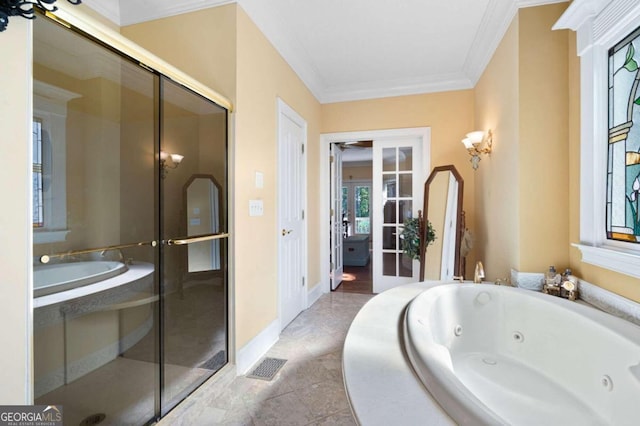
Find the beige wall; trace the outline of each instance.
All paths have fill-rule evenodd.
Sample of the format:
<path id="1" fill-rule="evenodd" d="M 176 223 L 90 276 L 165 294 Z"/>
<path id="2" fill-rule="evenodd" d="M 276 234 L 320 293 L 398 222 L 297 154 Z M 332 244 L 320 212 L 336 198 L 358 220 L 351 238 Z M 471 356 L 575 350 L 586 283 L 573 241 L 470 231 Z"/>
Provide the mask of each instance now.
<path id="1" fill-rule="evenodd" d="M 475 176 L 470 164 L 468 155 L 460 142 L 464 135 L 474 129 L 474 94 L 472 90 L 456 91 L 338 103 L 322 105 L 322 133 L 327 133 L 400 128 L 431 127 L 431 146 L 430 155 L 431 169 L 436 166 L 454 164 L 464 179 L 464 191 L 463 208 L 466 212 L 467 227 L 475 233 L 475 219 L 474 194 Z M 473 264 L 476 258 L 473 251 L 467 259 L 467 265 Z M 470 270 L 468 266 L 467 277 Z"/>
<path id="2" fill-rule="evenodd" d="M 568 199 L 569 137 L 567 122 L 569 118 L 567 62 L 568 36 L 566 31 L 551 31 L 551 27 L 566 8 L 565 3 L 546 6 L 521 9 L 508 30 L 476 87 L 475 117 L 477 128 L 494 130 L 494 143 L 491 158 L 481 161 L 476 186 L 476 199 L 478 215 L 478 256 L 485 260 L 485 270 L 489 279 L 509 277 L 511 268 L 527 272 L 544 272 L 549 265 L 556 265 L 558 269 L 568 267 L 569 227 Z"/>
<path id="3" fill-rule="evenodd" d="M 549 265 L 565 268 L 569 265 L 569 210 L 568 191 L 569 187 L 568 96 L 568 31 L 550 31 L 552 27 L 567 7 L 568 3 L 559 3 L 541 7 L 520 9 L 519 44 L 519 119 L 519 201 L 520 255 L 519 270 L 542 272 L 547 270 Z"/>
<path id="4" fill-rule="evenodd" d="M 31 315 L 32 297 L 29 279 L 31 272 L 31 222 L 28 216 L 32 166 L 29 161 L 29 143 L 24 142 L 32 139 L 29 125 L 31 113 L 31 22 L 17 18 L 12 18 L 6 30 L 0 35 L 0 50 L 7 55 L 0 66 L 0 81 L 4 82 L 0 93 L 0 127 L 4 135 L 0 140 L 0 156 L 11 159 L 0 170 L 0 196 L 4 206 L 0 223 L 0 264 L 2 268 L 0 279 L 0 334 L 3 342 L 0 354 L 0 405 L 30 404 L 32 399 L 31 381 L 33 366 L 32 358 Z"/>
<path id="5" fill-rule="evenodd" d="M 320 104 L 259 30 L 242 9 L 238 6 L 237 37 L 238 48 L 237 67 L 237 101 L 235 149 L 236 155 L 236 172 L 235 201 L 238 208 L 236 215 L 236 311 L 238 348 L 242 346 L 277 318 L 278 283 L 277 276 L 277 247 L 279 235 L 277 225 L 277 155 L 276 100 L 278 96 L 305 119 L 308 125 L 307 141 L 307 185 L 308 273 L 307 280 L 310 289 L 320 281 L 319 248 L 317 242 L 320 238 L 319 197 L 314 195 L 320 193 L 319 168 Z M 247 206 L 250 199 L 264 199 L 265 215 L 260 217 L 248 217 Z M 264 188 L 256 189 L 254 183 L 254 171 L 264 172 Z"/>
<path id="6" fill-rule="evenodd" d="M 211 8 L 121 28 L 121 34 L 128 38 L 207 86 L 215 90 L 235 103 L 236 79 L 236 6 L 232 4 L 219 7 Z"/>
<path id="7" fill-rule="evenodd" d="M 518 40 L 519 22 L 516 17 L 509 28 L 475 88 L 475 120 L 477 129 L 493 130 L 493 151 L 489 157 L 483 156 L 476 174 L 475 198 L 477 215 L 476 220 L 475 244 L 477 258 L 483 261 L 487 279 L 507 277 L 512 267 L 518 268 L 520 260 L 519 256 L 520 232 L 518 224 L 519 154 L 519 133 Z"/>

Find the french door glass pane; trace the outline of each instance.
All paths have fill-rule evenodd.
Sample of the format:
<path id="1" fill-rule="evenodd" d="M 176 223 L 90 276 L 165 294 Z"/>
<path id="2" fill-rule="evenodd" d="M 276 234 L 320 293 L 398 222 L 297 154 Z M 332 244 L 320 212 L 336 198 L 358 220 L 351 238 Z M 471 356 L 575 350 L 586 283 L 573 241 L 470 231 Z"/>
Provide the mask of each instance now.
<path id="1" fill-rule="evenodd" d="M 404 221 L 412 217 L 413 195 L 412 147 L 401 147 L 399 148 L 383 148 L 382 192 L 383 204 L 383 228 L 382 232 L 383 240 L 382 244 L 383 254 L 383 276 L 411 277 L 413 273 L 412 260 L 403 254 L 400 239 Z"/>

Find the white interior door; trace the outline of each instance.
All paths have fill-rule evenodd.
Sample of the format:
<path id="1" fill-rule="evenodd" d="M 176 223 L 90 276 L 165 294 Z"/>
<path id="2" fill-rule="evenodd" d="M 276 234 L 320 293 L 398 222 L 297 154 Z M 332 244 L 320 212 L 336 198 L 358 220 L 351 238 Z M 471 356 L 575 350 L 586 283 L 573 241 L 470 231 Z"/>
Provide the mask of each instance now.
<path id="1" fill-rule="evenodd" d="M 412 260 L 402 252 L 400 237 L 405 219 L 416 217 L 422 206 L 422 183 L 423 175 L 421 138 L 404 138 L 402 139 L 374 140 L 373 145 L 372 233 L 373 237 L 373 292 L 378 293 L 396 286 L 417 281 L 419 277 L 419 262 Z"/>
<path id="2" fill-rule="evenodd" d="M 331 158 L 330 163 L 331 182 L 330 197 L 331 202 L 330 223 L 331 234 L 330 241 L 330 260 L 331 264 L 330 273 L 330 282 L 331 290 L 335 290 L 342 281 L 343 273 L 343 223 L 342 218 L 343 214 L 342 209 L 342 152 L 337 144 L 331 144 L 330 151 Z"/>
<path id="3" fill-rule="evenodd" d="M 278 247 L 279 267 L 279 300 L 281 329 L 285 328 L 306 306 L 306 296 L 305 270 L 306 252 L 304 218 L 305 199 L 304 199 L 306 179 L 304 156 L 304 148 L 306 137 L 306 122 L 294 111 L 279 99 L 278 106 L 278 216 L 279 225 L 278 232 L 279 243 Z"/>

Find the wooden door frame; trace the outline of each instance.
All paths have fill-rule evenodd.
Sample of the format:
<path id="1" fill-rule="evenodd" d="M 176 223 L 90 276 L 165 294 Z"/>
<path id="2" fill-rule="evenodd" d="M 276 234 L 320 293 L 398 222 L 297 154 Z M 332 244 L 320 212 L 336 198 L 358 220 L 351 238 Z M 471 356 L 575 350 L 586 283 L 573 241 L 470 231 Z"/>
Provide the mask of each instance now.
<path id="1" fill-rule="evenodd" d="M 422 165 L 423 169 L 421 179 L 427 179 L 430 163 L 431 127 L 416 127 L 414 128 L 401 128 L 385 130 L 370 130 L 321 134 L 320 139 L 320 180 L 321 184 L 320 201 L 320 223 L 324 224 L 320 234 L 320 256 L 321 290 L 324 294 L 330 291 L 330 243 L 329 239 L 330 227 L 329 221 L 330 211 L 330 181 L 329 170 L 330 144 L 340 142 L 353 142 L 361 140 L 369 140 L 397 138 L 420 137 L 422 142 Z"/>

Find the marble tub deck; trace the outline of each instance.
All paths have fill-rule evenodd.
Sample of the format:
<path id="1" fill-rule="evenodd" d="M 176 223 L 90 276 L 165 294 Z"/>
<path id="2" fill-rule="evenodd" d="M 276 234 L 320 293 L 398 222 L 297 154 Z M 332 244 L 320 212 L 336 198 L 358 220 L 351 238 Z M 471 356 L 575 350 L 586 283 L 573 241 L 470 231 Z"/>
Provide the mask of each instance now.
<path id="1" fill-rule="evenodd" d="M 180 425 L 296 425 L 355 425 L 344 388 L 342 374 L 342 349 L 347 332 L 353 319 L 365 303 L 375 295 L 333 292 L 323 295 L 315 304 L 301 314 L 283 330 L 278 342 L 265 355 L 288 360 L 272 381 L 267 381 L 236 376 L 234 368 L 229 368 L 204 384 L 159 422 L 159 426 Z"/>

